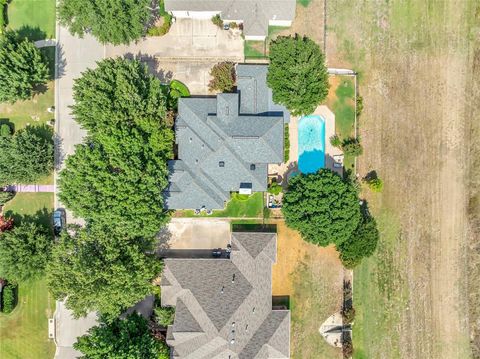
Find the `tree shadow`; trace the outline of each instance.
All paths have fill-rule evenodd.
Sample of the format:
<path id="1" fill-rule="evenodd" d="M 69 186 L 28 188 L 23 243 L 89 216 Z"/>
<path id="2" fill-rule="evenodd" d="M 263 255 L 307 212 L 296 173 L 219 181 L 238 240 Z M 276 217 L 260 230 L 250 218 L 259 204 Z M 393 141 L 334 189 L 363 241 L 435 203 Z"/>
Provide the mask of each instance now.
<path id="1" fill-rule="evenodd" d="M 54 81 L 55 77 L 55 47 L 53 46 L 47 46 L 49 47 L 44 47 L 39 49 L 40 51 L 45 57 L 47 59 L 49 71 L 49 79 Z"/>
<path id="2" fill-rule="evenodd" d="M 377 171 L 373 170 L 371 171 L 365 175 L 363 179 L 368 182 L 374 180 L 378 179 Z"/>
<path id="3" fill-rule="evenodd" d="M 133 60 L 137 60 L 147 65 L 149 71 L 152 75 L 156 77 L 163 83 L 169 83 L 173 78 L 173 71 L 166 71 L 160 68 L 159 67 L 159 63 L 156 57 L 151 55 L 145 54 L 138 52 L 137 54 L 129 53 L 125 54 L 124 57 L 126 59 Z"/>
<path id="4" fill-rule="evenodd" d="M 27 39 L 32 41 L 36 41 L 45 39 L 46 37 L 46 33 L 37 26 L 33 27 L 29 25 L 25 25 L 16 30 L 16 31 L 18 35 L 21 39 Z"/>
<path id="5" fill-rule="evenodd" d="M 52 229 L 52 220 L 51 222 L 52 211 L 45 207 L 42 209 L 38 210 L 35 214 L 31 215 L 27 214 L 20 214 L 12 210 L 8 210 L 4 213 L 6 217 L 10 217 L 14 219 L 14 225 L 18 226 L 19 224 L 30 223 L 37 223 L 47 228 Z"/>
<path id="6" fill-rule="evenodd" d="M 63 140 L 60 135 L 59 136 L 56 132 L 53 137 L 54 147 L 54 167 L 56 171 L 60 171 L 62 167 L 62 165 L 65 159 L 65 153 L 63 147 Z"/>
<path id="7" fill-rule="evenodd" d="M 65 53 L 62 45 L 58 44 L 57 45 L 57 55 L 55 61 L 56 59 L 56 71 L 54 75 L 54 79 L 59 79 L 65 75 L 65 69 L 67 64 L 66 62 Z"/>

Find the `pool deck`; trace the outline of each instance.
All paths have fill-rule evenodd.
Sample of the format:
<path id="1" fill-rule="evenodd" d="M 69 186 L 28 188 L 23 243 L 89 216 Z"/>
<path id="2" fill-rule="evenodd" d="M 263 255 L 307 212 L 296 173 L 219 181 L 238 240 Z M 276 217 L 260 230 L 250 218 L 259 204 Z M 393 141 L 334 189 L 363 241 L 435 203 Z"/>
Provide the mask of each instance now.
<path id="1" fill-rule="evenodd" d="M 289 125 L 290 148 L 289 157 L 289 161 L 280 165 L 272 164 L 268 165 L 268 173 L 270 177 L 278 176 L 282 179 L 292 173 L 298 171 L 298 122 L 301 117 L 293 117 L 292 115 Z M 325 121 L 325 168 L 328 168 L 336 172 L 340 175 L 343 175 L 343 168 L 335 168 L 333 165 L 333 156 L 344 154 L 341 149 L 331 146 L 330 139 L 335 133 L 335 115 L 327 106 L 322 105 L 317 107 L 313 114 L 321 116 Z M 286 186 L 286 181 L 281 181 L 283 186 Z"/>

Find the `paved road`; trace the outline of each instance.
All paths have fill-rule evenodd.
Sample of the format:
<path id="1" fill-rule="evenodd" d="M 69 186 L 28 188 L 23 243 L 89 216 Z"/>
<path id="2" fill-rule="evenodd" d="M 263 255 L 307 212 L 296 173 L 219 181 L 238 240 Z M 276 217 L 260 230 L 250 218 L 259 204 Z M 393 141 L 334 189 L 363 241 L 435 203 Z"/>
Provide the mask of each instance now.
<path id="1" fill-rule="evenodd" d="M 56 85 L 55 103 L 56 115 L 55 130 L 56 136 L 56 146 L 55 161 L 57 170 L 62 168 L 66 157 L 75 152 L 75 145 L 81 143 L 86 133 L 74 120 L 69 107 L 73 104 L 73 87 L 74 79 L 80 77 L 81 73 L 87 69 L 95 67 L 97 61 L 103 59 L 104 55 L 104 46 L 91 36 L 87 35 L 82 39 L 71 35 L 68 30 L 60 26 L 57 26 L 57 36 Z M 67 210 L 67 223 L 83 221 L 74 218 Z M 55 197 L 55 208 L 62 207 L 62 206 Z M 57 178 L 55 174 L 55 183 Z"/>

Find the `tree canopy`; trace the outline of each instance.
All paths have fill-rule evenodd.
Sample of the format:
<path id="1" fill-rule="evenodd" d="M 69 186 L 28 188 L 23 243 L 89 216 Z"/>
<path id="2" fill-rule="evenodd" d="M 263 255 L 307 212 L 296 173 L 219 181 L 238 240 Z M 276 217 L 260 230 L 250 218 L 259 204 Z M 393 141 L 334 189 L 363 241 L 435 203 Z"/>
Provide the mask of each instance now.
<path id="1" fill-rule="evenodd" d="M 12 31 L 7 31 L 0 39 L 0 102 L 14 102 L 18 100 L 27 100 L 32 96 L 36 88 L 40 85 L 45 84 L 49 77 L 48 60 L 32 42 L 26 39 L 21 39 L 17 33 Z"/>
<path id="2" fill-rule="evenodd" d="M 23 223 L 10 230 L 0 234 L 0 277 L 7 278 L 11 281 L 17 282 L 26 280 L 43 274 L 47 262 L 50 256 L 52 243 L 52 236 L 48 229 L 35 223 Z"/>
<path id="3" fill-rule="evenodd" d="M 282 211 L 285 217 L 286 224 L 290 227 L 299 231 L 304 240 L 323 246 L 333 243 L 339 245 L 350 237 L 361 219 L 360 208 L 356 190 L 350 182 L 345 181 L 337 174 L 327 169 L 323 169 L 316 173 L 308 174 L 300 174 L 290 179 L 288 189 L 284 196 Z"/>
<path id="4" fill-rule="evenodd" d="M 171 158 L 173 145 L 173 132 L 165 121 L 166 111 L 165 103 L 166 99 L 158 80 L 149 75 L 145 66 L 137 61 L 118 59 L 101 61 L 95 70 L 89 70 L 75 83 L 74 90 L 75 104 L 72 108 L 75 118 L 88 132 L 88 137 L 83 145 L 78 145 L 75 153 L 67 158 L 65 168 L 60 174 L 58 184 L 60 191 L 59 196 L 62 202 L 76 215 L 93 222 L 113 223 L 135 235 L 152 236 L 167 222 L 167 214 L 163 207 L 163 192 L 168 184 L 167 160 Z"/>
<path id="5" fill-rule="evenodd" d="M 234 88 L 236 80 L 235 69 L 234 63 L 230 62 L 222 62 L 217 64 L 211 69 L 210 74 L 213 77 L 209 83 L 209 90 L 213 92 L 216 90 L 222 92 L 230 92 Z"/>
<path id="6" fill-rule="evenodd" d="M 47 281 L 53 296 L 57 299 L 66 299 L 66 307 L 71 309 L 76 317 L 82 316 L 93 310 L 98 311 L 109 318 L 117 317 L 122 311 L 135 304 L 153 291 L 151 281 L 161 272 L 161 262 L 156 258 L 145 253 L 152 250 L 152 241 L 137 237 L 132 237 L 128 234 L 115 228 L 103 225 L 84 228 L 75 227 L 72 234 L 64 231 L 52 252 L 52 259 L 47 266 Z"/>
<path id="7" fill-rule="evenodd" d="M 54 159 L 54 149 L 53 140 L 49 131 L 44 131 L 45 128 L 37 126 L 29 126 L 18 131 L 12 136 L 0 137 L 0 186 L 13 183 L 31 183 L 37 181 L 38 179 L 51 173 L 53 169 Z"/>
<path id="8" fill-rule="evenodd" d="M 149 8 L 152 2 L 148 0 L 60 0 L 58 7 L 58 16 L 61 24 L 69 28 L 71 33 L 81 36 L 90 31 L 101 43 L 123 44 L 127 44 L 142 37 L 145 33 L 146 29 L 146 24 L 150 20 L 151 12 Z"/>
<path id="9" fill-rule="evenodd" d="M 144 318 L 137 314 L 133 313 L 124 319 L 117 318 L 110 322 L 101 322 L 99 326 L 92 327 L 86 335 L 79 337 L 74 345 L 75 349 L 81 351 L 86 359 L 135 359 L 139 358 L 146 359 L 169 359 L 169 349 L 165 343 L 154 338 L 149 331 L 148 324 Z"/>
<path id="10" fill-rule="evenodd" d="M 368 216 L 361 220 L 357 227 L 349 239 L 339 244 L 337 247 L 340 253 L 340 258 L 343 264 L 347 268 L 353 268 L 359 264 L 363 258 L 371 256 L 375 251 L 379 238 L 379 233 L 376 225 L 376 221 L 372 217 Z"/>
<path id="11" fill-rule="evenodd" d="M 277 103 L 285 105 L 290 112 L 294 115 L 311 114 L 316 108 L 327 96 L 329 87 L 327 69 L 325 65 L 325 58 L 319 46 L 312 40 L 306 37 L 301 37 L 297 35 L 295 37 L 287 36 L 281 36 L 270 43 L 269 54 L 270 61 L 267 78 L 267 82 L 273 93 L 273 100 Z"/>

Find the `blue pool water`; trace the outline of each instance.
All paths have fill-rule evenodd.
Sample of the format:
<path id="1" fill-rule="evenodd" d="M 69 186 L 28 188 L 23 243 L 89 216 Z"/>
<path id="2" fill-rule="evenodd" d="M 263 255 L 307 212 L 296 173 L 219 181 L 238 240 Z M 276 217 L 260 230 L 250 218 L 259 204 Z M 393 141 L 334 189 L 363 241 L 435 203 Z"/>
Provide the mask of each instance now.
<path id="1" fill-rule="evenodd" d="M 324 167 L 325 163 L 325 122 L 323 118 L 317 115 L 311 115 L 300 118 L 299 122 L 298 129 L 298 147 L 299 155 L 298 162 L 299 170 L 303 173 L 313 173 Z"/>

